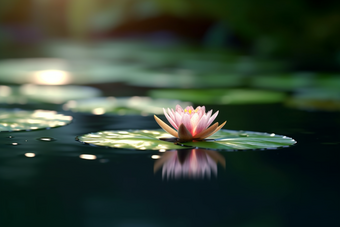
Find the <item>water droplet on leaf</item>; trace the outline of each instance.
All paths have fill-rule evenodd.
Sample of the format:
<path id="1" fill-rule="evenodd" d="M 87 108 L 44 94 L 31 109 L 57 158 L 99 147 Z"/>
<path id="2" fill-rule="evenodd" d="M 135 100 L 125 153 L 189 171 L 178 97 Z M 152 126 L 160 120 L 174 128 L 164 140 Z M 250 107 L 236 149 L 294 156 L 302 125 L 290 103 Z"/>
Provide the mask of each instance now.
<path id="1" fill-rule="evenodd" d="M 56 141 L 56 139 L 49 137 L 41 137 L 36 140 L 38 140 L 46 142 Z"/>

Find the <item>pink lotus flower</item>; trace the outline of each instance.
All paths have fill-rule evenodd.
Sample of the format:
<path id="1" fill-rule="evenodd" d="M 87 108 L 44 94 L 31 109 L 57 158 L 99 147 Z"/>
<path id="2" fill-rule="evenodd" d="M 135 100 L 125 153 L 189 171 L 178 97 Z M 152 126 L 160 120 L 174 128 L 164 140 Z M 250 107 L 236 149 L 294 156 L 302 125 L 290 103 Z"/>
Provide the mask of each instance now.
<path id="1" fill-rule="evenodd" d="M 217 169 L 218 171 L 217 163 L 220 163 L 225 168 L 225 161 L 224 157 L 215 151 L 202 149 L 194 149 L 190 150 L 166 151 L 162 157 L 156 161 L 154 165 L 154 170 L 155 174 L 162 166 L 162 177 L 165 178 L 182 178 L 180 177 L 199 178 L 209 177 L 213 174 L 217 175 Z"/>
<path id="2" fill-rule="evenodd" d="M 181 106 L 177 105 L 175 111 L 172 109 L 167 111 L 163 108 L 164 113 L 167 119 L 170 123 L 176 130 L 175 130 L 161 120 L 155 115 L 154 116 L 156 121 L 165 131 L 179 139 L 180 142 L 183 142 L 195 140 L 202 140 L 212 135 L 221 129 L 225 125 L 226 121 L 223 124 L 219 125 L 218 122 L 209 127 L 209 126 L 214 120 L 218 114 L 218 111 L 212 115 L 212 110 L 206 113 L 204 106 L 200 106 L 195 109 L 191 106 L 188 106 L 183 110 Z"/>

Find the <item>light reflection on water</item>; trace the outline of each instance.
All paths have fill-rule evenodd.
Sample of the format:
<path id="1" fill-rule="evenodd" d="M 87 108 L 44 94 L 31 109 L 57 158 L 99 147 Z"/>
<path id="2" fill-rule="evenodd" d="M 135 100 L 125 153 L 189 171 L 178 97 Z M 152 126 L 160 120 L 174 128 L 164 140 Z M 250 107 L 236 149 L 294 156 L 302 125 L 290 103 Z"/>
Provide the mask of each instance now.
<path id="1" fill-rule="evenodd" d="M 50 137 L 41 137 L 36 140 L 38 140 L 42 141 L 47 142 L 55 141 L 55 139 Z"/>
<path id="2" fill-rule="evenodd" d="M 35 157 L 36 156 L 35 153 L 25 153 L 25 156 L 31 158 Z"/>
<path id="3" fill-rule="evenodd" d="M 89 160 L 93 160 L 97 159 L 97 156 L 96 155 L 88 154 L 81 154 L 79 157 L 82 159 Z"/>
<path id="4" fill-rule="evenodd" d="M 0 96 L 4 97 L 8 96 L 12 93 L 12 89 L 8 86 L 0 85 Z"/>
<path id="5" fill-rule="evenodd" d="M 156 172 L 162 167 L 162 179 L 168 179 L 172 178 L 176 179 L 183 178 L 210 178 L 213 173 L 216 177 L 218 169 L 217 166 L 218 163 L 225 167 L 225 159 L 222 155 L 215 151 L 203 149 L 191 149 L 189 150 L 184 150 L 168 151 L 160 155 L 154 155 L 150 158 L 156 159 L 154 166 L 154 172 Z"/>
<path id="6" fill-rule="evenodd" d="M 41 70 L 43 71 L 39 71 L 33 72 L 33 77 L 32 79 L 33 83 L 37 84 L 50 85 L 63 85 L 68 84 L 71 82 L 71 78 L 68 72 L 60 70 Z"/>

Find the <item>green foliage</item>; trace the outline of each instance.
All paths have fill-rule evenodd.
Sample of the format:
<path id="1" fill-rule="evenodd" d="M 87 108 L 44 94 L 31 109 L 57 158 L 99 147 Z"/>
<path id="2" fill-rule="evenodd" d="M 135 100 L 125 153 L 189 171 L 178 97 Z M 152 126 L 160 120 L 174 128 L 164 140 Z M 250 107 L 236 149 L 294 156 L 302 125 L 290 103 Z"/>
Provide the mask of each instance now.
<path id="1" fill-rule="evenodd" d="M 340 17 L 338 11 L 340 3 L 335 1 L 319 3 L 314 1 L 300 0 L 288 0 L 282 1 L 260 0 L 256 1 L 250 0 L 197 0 L 193 1 L 189 0 L 155 0 L 161 3 L 168 3 L 181 2 L 181 5 L 185 5 L 187 15 L 195 13 L 195 15 L 203 15 L 223 22 L 229 26 L 233 31 L 249 44 L 258 55 L 281 56 L 289 56 L 301 61 L 300 57 L 323 59 L 319 56 L 333 55 L 340 49 L 338 38 L 340 34 Z M 178 8 L 163 4 L 171 12 L 178 14 Z"/>

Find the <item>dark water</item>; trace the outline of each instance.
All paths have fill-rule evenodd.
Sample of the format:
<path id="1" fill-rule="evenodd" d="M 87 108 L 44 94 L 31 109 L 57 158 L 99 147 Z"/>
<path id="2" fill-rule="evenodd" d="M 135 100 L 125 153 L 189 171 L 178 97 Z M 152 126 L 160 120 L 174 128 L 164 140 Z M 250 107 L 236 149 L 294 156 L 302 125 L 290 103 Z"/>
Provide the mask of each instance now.
<path id="1" fill-rule="evenodd" d="M 226 129 L 276 133 L 294 138 L 298 143 L 292 147 L 273 150 L 266 150 L 231 152 L 219 152 L 225 158 L 225 169 L 219 164 L 217 176 L 200 179 L 185 178 L 177 179 L 162 179 L 162 171 L 154 172 L 154 161 L 150 156 L 161 153 L 150 151 L 139 151 L 127 153 L 121 149 L 111 149 L 86 145 L 76 141 L 75 137 L 86 133 L 113 129 L 151 129 L 158 128 L 152 117 L 115 116 L 111 115 L 95 116 L 87 114 L 71 113 L 75 120 L 70 125 L 52 129 L 27 132 L 1 133 L 0 138 L 0 226 L 82 226 L 86 227 L 183 226 L 233 226 L 237 227 L 270 226 L 339 226 L 339 193 L 340 185 L 339 180 L 340 142 L 339 133 L 340 119 L 338 113 L 308 112 L 291 109 L 278 105 L 210 106 L 206 107 L 221 111 L 216 121 L 228 120 Z M 96 160 L 88 160 L 80 158 L 81 153 L 95 155 Z M 50 142 L 40 138 L 52 138 Z"/>

